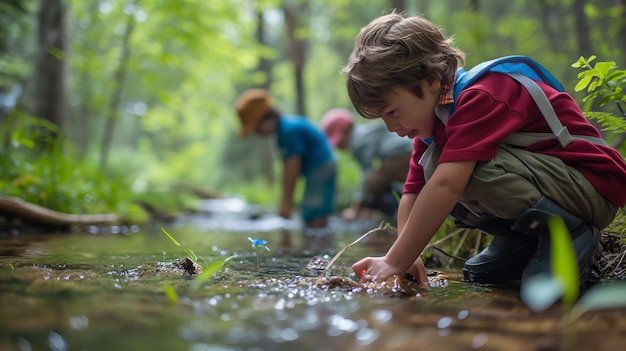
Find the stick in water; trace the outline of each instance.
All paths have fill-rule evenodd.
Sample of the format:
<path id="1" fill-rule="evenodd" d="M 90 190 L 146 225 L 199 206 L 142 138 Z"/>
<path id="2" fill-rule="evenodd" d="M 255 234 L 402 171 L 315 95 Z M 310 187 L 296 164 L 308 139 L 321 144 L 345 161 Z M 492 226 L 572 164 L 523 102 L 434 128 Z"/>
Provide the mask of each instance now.
<path id="1" fill-rule="evenodd" d="M 383 221 L 378 227 L 371 230 L 367 232 L 357 239 L 340 250 L 329 262 L 327 266 L 321 273 L 318 277 L 317 284 L 321 284 L 320 279 L 326 276 L 327 272 L 335 261 L 346 251 L 351 247 L 359 242 L 366 237 L 379 231 L 388 229 L 393 227 L 387 223 Z"/>

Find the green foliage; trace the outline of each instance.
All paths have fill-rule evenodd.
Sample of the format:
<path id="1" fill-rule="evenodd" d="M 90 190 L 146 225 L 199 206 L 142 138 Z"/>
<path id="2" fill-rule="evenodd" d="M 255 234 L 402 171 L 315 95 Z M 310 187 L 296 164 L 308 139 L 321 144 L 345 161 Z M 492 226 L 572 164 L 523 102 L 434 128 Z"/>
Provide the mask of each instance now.
<path id="1" fill-rule="evenodd" d="M 553 217 L 549 219 L 550 241 L 550 253 L 552 274 L 539 275 L 527 278 L 521 288 L 521 297 L 528 307 L 535 311 L 541 311 L 546 309 L 561 298 L 564 307 L 569 311 L 574 305 L 579 295 L 580 288 L 579 271 L 575 251 L 572 243 L 570 234 L 563 221 L 560 217 Z"/>
<path id="2" fill-rule="evenodd" d="M 195 277 L 190 286 L 190 290 L 196 290 L 214 276 L 219 270 L 223 269 L 224 265 L 237 256 L 232 255 L 223 259 L 214 260 L 210 262 L 208 262 L 203 258 L 197 255 L 190 249 L 183 246 L 170 234 L 163 228 L 161 227 L 162 232 L 169 238 L 172 243 L 182 249 L 190 260 L 192 260 L 196 265 L 202 269 L 201 273 Z M 166 286 L 165 292 L 172 303 L 178 301 L 177 296 L 174 291 Z M 199 261 L 203 261 L 204 265 L 200 264 Z"/>
<path id="3" fill-rule="evenodd" d="M 570 234 L 561 217 L 552 217 L 549 221 L 549 225 L 551 245 L 551 264 L 554 276 L 561 281 L 564 287 L 563 296 L 563 303 L 568 308 L 572 308 L 578 297 L 580 284 L 579 271 L 575 250 L 572 243 Z"/>
<path id="4" fill-rule="evenodd" d="M 172 241 L 172 243 L 182 249 L 188 257 L 191 260 L 197 265 L 201 268 L 203 268 L 203 264 L 200 264 L 199 260 L 202 260 L 204 264 L 208 263 L 201 257 L 199 257 L 193 252 L 194 251 L 183 246 L 171 235 L 163 228 L 161 227 L 162 232 Z"/>
<path id="5" fill-rule="evenodd" d="M 603 112 L 585 112 L 586 116 L 591 119 L 596 120 L 608 131 L 616 133 L 626 133 L 626 115 L 621 104 L 626 103 L 626 70 L 618 69 L 614 61 L 591 63 L 596 59 L 596 55 L 585 58 L 581 56 L 572 66 L 581 70 L 577 77 L 579 80 L 575 87 L 576 92 L 586 90 L 587 93 L 582 102 L 595 102 L 599 108 L 613 102 L 615 102 L 623 116 L 615 116 L 609 113 Z"/>
<path id="6" fill-rule="evenodd" d="M 118 211 L 120 205 L 130 200 L 131 195 L 128 175 L 123 173 L 115 174 L 102 174 L 97 166 L 87 160 L 79 159 L 71 144 L 63 142 L 61 138 L 55 138 L 57 127 L 46 121 L 34 117 L 14 109 L 0 131 L 3 138 L 3 151 L 0 155 L 0 192 L 5 195 L 12 196 L 55 210 L 68 213 L 93 213 L 105 211 Z"/>
<path id="7" fill-rule="evenodd" d="M 521 297 L 528 307 L 535 311 L 543 311 L 562 298 L 563 306 L 567 312 L 563 319 L 565 326 L 573 322 L 586 312 L 594 310 L 626 307 L 626 284 L 619 282 L 615 282 L 594 286 L 589 290 L 578 300 L 580 289 L 579 271 L 576 256 L 569 233 L 562 219 L 558 217 L 552 217 L 549 222 L 551 246 L 551 259 L 552 275 L 540 275 L 529 278 L 522 287 Z"/>

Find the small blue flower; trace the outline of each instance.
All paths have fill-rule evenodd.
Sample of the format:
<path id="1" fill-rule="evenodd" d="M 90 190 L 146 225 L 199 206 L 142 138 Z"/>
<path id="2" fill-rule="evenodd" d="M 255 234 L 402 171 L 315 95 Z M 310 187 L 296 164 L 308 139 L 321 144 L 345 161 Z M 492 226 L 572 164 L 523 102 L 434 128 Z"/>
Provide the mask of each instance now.
<path id="1" fill-rule="evenodd" d="M 267 250 L 268 251 L 270 251 L 268 247 L 266 246 L 267 242 L 268 241 L 260 239 L 256 239 L 249 237 L 248 236 L 248 240 L 252 243 L 252 248 L 255 249 L 263 248 Z"/>

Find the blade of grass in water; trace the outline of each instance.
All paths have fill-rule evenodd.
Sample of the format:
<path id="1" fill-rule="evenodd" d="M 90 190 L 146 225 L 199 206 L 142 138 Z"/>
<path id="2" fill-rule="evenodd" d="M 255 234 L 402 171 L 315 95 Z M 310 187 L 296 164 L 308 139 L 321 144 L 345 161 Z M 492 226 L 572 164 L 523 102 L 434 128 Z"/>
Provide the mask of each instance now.
<path id="1" fill-rule="evenodd" d="M 549 226 L 552 244 L 551 247 L 551 264 L 553 268 L 554 275 L 562 281 L 564 289 L 563 294 L 563 303 L 568 308 L 573 307 L 579 295 L 580 280 L 579 275 L 579 270 L 575 251 L 572 244 L 571 237 L 563 221 L 560 217 L 551 217 L 549 221 Z"/>
<path id="2" fill-rule="evenodd" d="M 192 282 L 190 286 L 190 290 L 195 290 L 199 288 L 203 284 L 209 280 L 213 275 L 223 268 L 225 264 L 236 256 L 232 255 L 223 260 L 217 260 L 208 265 L 207 266 L 200 275 L 197 276 Z"/>
<path id="3" fill-rule="evenodd" d="M 201 264 L 199 264 L 198 260 L 198 256 L 191 250 L 184 247 L 171 235 L 163 228 L 161 226 L 161 229 L 166 236 L 177 246 L 181 248 L 189 257 L 193 262 L 202 268 L 203 268 Z"/>

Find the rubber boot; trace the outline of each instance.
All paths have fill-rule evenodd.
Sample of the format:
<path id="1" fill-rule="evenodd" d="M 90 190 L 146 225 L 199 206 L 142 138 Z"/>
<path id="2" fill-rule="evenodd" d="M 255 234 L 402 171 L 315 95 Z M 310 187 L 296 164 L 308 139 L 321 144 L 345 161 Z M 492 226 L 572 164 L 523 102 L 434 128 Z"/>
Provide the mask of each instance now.
<path id="1" fill-rule="evenodd" d="M 595 227 L 586 224 L 583 220 L 564 209 L 546 197 L 542 197 L 533 207 L 524 211 L 514 226 L 515 229 L 527 234 L 538 237 L 539 241 L 537 251 L 523 272 L 522 283 L 527 279 L 538 274 L 552 274 L 551 255 L 551 246 L 550 233 L 548 225 L 549 220 L 553 215 L 562 218 L 570 234 L 578 263 L 580 279 L 583 284 L 589 277 L 596 258 L 601 251 L 600 238 L 600 232 Z"/>
<path id="2" fill-rule="evenodd" d="M 535 252 L 537 245 L 537 239 L 516 231 L 511 228 L 511 221 L 496 218 L 487 222 L 482 225 L 478 229 L 494 236 L 492 240 L 487 247 L 478 254 L 467 260 L 464 265 L 463 272 L 465 280 L 472 283 L 491 284 L 500 284 L 521 278 L 522 272 Z"/>

